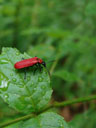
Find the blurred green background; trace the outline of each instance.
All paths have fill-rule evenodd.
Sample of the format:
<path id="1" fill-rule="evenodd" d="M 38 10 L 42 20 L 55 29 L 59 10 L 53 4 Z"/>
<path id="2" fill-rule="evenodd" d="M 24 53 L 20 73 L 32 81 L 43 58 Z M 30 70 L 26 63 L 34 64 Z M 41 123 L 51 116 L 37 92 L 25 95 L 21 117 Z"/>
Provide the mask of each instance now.
<path id="1" fill-rule="evenodd" d="M 96 0 L 66 0 L 68 1 L 62 0 L 0 0 L 0 52 L 3 47 L 14 47 L 18 48 L 22 52 L 27 52 L 31 57 L 37 56 L 43 58 L 47 64 L 48 70 L 52 73 L 51 80 L 51 84 L 54 90 L 52 98 L 52 103 L 54 100 L 61 101 L 76 98 L 83 96 L 87 96 L 92 95 L 96 93 Z M 94 101 L 89 103 L 72 105 L 72 106 L 61 109 L 59 111 L 60 114 L 65 117 L 65 120 L 70 121 L 70 125 L 71 123 L 74 128 L 96 128 L 96 105 Z M 9 108 L 8 105 L 3 103 L 2 99 L 0 99 L 0 122 L 3 122 L 7 120 L 10 120 L 19 116 L 23 115 Z M 47 61 L 56 60 L 48 64 Z"/>

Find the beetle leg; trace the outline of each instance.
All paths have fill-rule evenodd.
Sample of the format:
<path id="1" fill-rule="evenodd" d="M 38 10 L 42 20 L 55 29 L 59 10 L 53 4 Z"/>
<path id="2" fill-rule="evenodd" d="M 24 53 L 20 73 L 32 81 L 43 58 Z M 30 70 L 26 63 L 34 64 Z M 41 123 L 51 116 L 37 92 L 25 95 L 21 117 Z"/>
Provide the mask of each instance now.
<path id="1" fill-rule="evenodd" d="M 42 67 L 40 63 L 38 63 L 34 65 L 37 67 L 34 69 L 34 75 L 36 71 L 38 69 L 39 69 L 41 73 L 42 69 Z"/>
<path id="2" fill-rule="evenodd" d="M 26 79 L 26 69 L 24 69 L 24 79 Z M 22 59 L 23 60 L 24 60 L 23 56 Z"/>
<path id="3" fill-rule="evenodd" d="M 22 59 L 23 60 L 24 60 L 23 56 Z"/>
<path id="4" fill-rule="evenodd" d="M 38 63 L 38 68 L 40 69 L 40 73 L 42 71 L 42 67 L 40 63 Z"/>
<path id="5" fill-rule="evenodd" d="M 35 76 L 35 73 L 37 69 L 38 68 L 35 68 L 34 73 Z"/>
<path id="6" fill-rule="evenodd" d="M 38 65 L 36 64 L 35 63 L 36 68 L 34 70 L 34 75 L 37 69 L 38 69 Z"/>

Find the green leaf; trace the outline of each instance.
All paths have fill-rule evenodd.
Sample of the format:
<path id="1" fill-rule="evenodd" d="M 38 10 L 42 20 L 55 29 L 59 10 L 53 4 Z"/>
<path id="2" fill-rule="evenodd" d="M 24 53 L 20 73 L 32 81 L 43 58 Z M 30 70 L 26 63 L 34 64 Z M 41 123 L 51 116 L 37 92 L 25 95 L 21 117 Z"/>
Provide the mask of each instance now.
<path id="1" fill-rule="evenodd" d="M 40 72 L 39 68 L 34 74 L 34 69 L 35 71 L 36 67 L 31 67 L 28 69 L 26 69 L 27 73 L 26 75 L 26 79 L 24 79 L 25 71 L 24 69 L 20 70 L 18 70 L 14 68 L 14 64 L 19 61 L 23 58 L 31 58 L 26 53 L 22 54 L 16 49 L 10 48 L 3 48 L 2 53 L 0 56 L 0 95 L 4 100 L 7 103 L 13 108 L 14 108 L 17 110 L 25 113 L 36 112 L 44 108 L 48 103 L 51 97 L 52 91 L 52 90 L 50 86 L 50 79 L 47 71 L 43 66 L 42 72 Z"/>
<path id="2" fill-rule="evenodd" d="M 68 124 L 64 121 L 63 117 L 62 117 L 59 115 L 55 113 L 51 112 L 47 112 L 45 113 L 44 113 L 35 118 L 30 119 L 25 122 L 22 124 L 22 128 L 69 128 Z"/>
<path id="3" fill-rule="evenodd" d="M 66 81 L 74 82 L 75 81 L 79 80 L 79 78 L 73 73 L 71 73 L 65 70 L 59 70 L 55 72 L 54 72 L 53 76 L 54 75 L 61 78 L 62 79 Z"/>
<path id="4" fill-rule="evenodd" d="M 86 15 L 91 16 L 96 16 L 96 12 L 95 14 L 96 10 L 96 2 L 95 1 L 93 2 L 89 2 L 87 6 L 86 5 L 85 13 Z"/>
<path id="5" fill-rule="evenodd" d="M 19 122 L 5 127 L 3 128 L 19 128 L 20 124 L 21 126 L 22 121 Z"/>
<path id="6" fill-rule="evenodd" d="M 96 111 L 89 109 L 89 110 L 81 114 L 76 115 L 73 119 L 73 120 L 69 122 L 69 125 L 73 127 L 71 128 L 95 128 L 96 126 Z M 89 123 L 88 124 L 88 122 L 89 122 Z"/>

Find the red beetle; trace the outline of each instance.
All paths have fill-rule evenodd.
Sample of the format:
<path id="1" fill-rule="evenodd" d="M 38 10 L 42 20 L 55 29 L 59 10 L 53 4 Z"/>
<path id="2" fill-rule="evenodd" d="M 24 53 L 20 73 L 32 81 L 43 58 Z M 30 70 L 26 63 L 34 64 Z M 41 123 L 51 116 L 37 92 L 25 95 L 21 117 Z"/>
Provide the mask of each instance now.
<path id="1" fill-rule="evenodd" d="M 32 57 L 34 58 L 25 59 L 15 63 L 14 67 L 17 69 L 20 69 L 32 66 L 37 65 L 38 65 L 40 68 L 42 64 L 45 68 L 46 67 L 46 63 L 41 59 L 37 57 Z"/>
<path id="2" fill-rule="evenodd" d="M 37 57 L 32 57 L 34 58 L 24 59 L 20 61 L 15 63 L 14 66 L 16 69 L 21 69 L 25 68 L 36 65 L 40 70 L 41 72 L 42 67 L 41 66 L 42 64 L 45 68 L 46 67 L 46 63 L 41 59 Z M 26 71 L 25 69 L 25 74 L 24 79 L 26 79 Z M 34 73 L 36 70 L 35 68 Z"/>

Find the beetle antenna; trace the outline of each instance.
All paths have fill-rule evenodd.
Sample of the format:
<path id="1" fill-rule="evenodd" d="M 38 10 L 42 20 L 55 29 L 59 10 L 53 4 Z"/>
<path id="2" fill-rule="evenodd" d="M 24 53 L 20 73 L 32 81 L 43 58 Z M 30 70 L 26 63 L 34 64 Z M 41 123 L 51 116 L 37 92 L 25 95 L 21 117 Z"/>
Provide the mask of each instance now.
<path id="1" fill-rule="evenodd" d="M 48 73 L 50 78 L 51 78 L 51 75 L 48 69 L 46 68 L 48 67 L 45 67 Z"/>

